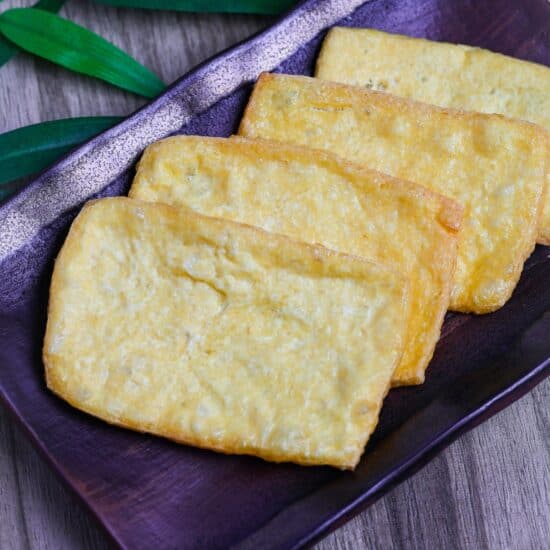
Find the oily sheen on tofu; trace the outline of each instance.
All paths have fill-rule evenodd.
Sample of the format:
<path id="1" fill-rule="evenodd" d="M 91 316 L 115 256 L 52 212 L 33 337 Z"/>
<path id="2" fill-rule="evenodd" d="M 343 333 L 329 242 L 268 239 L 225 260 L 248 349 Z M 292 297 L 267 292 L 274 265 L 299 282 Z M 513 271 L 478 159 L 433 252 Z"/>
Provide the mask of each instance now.
<path id="1" fill-rule="evenodd" d="M 334 27 L 328 32 L 317 60 L 316 76 L 323 79 L 361 86 L 440 106 L 490 113 L 497 113 L 535 123 L 550 131 L 550 68 L 541 65 L 470 46 L 445 43 L 387 33 L 372 29 L 361 29 Z M 542 216 L 539 222 L 538 242 L 550 245 L 550 185 L 547 184 Z"/>
<path id="2" fill-rule="evenodd" d="M 269 74 L 263 74 L 256 85 L 240 126 L 240 135 L 252 138 L 262 138 L 295 143 L 328 150 L 350 160 L 395 176 L 417 182 L 454 199 L 464 206 L 465 213 L 459 239 L 457 263 L 451 295 L 451 308 L 458 311 L 484 313 L 496 310 L 509 298 L 520 276 L 524 262 L 535 246 L 547 155 L 547 133 L 536 125 L 500 116 L 448 110 L 387 94 L 307 77 Z"/>
<path id="3" fill-rule="evenodd" d="M 417 185 L 361 168 L 325 152 L 276 142 L 238 138 L 227 139 L 192 136 L 177 136 L 160 141 L 148 147 L 139 163 L 130 194 L 133 198 L 191 208 L 200 213 L 246 223 L 308 242 L 321 244 L 333 249 L 362 256 L 389 266 L 407 275 L 411 281 L 411 313 L 404 355 L 393 376 L 392 385 L 423 383 L 426 369 L 431 358 L 449 302 L 462 209 L 458 204 Z"/>
<path id="4" fill-rule="evenodd" d="M 192 211 L 123 198 L 109 198 L 89 203 L 78 215 L 56 262 L 51 287 L 47 327 L 43 352 L 48 387 L 73 406 L 112 423 L 218 451 L 256 455 L 271 460 L 354 468 L 377 421 L 381 405 L 403 350 L 408 304 L 406 280 L 391 270 L 365 260 L 297 242 L 252 227 L 198 215 Z"/>

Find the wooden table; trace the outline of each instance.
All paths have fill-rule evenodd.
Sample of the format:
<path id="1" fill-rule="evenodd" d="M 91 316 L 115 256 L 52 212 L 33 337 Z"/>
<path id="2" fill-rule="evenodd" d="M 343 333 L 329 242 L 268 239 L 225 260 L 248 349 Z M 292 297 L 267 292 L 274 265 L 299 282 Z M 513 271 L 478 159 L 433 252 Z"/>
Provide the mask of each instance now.
<path id="1" fill-rule="evenodd" d="M 382 548 L 471 549 L 487 548 L 542 549 L 550 546 L 550 381 L 546 381 L 505 411 L 461 438 L 411 479 L 402 484 L 355 519 L 320 543 L 318 548 Z M 106 538 L 44 464 L 4 410 L 0 406 L 0 549 L 50 549 L 106 548 Z M 228 15 L 194 15 L 107 8 L 88 1 L 71 0 L 62 11 L 62 15 L 99 33 L 157 72 L 165 81 L 170 82 L 204 59 L 268 25 L 272 18 Z M 22 53 L 0 69 L 0 132 L 32 123 L 58 118 L 88 115 L 127 115 L 141 105 L 143 100 L 101 82 L 77 75 Z M 27 5 L 31 2 L 4 0 L 0 8 Z"/>

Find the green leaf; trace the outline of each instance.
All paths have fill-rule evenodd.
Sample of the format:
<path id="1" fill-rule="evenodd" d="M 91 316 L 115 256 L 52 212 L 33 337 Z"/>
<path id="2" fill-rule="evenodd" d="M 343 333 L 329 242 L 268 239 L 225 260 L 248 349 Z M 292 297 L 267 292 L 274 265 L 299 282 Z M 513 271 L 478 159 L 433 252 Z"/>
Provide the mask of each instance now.
<path id="1" fill-rule="evenodd" d="M 118 48 L 99 36 L 84 28 L 58 16 L 39 9 L 29 8 L 18 8 L 5 11 L 0 16 L 0 31 L 11 41 L 23 49 L 74 71 L 104 80 L 119 87 L 147 97 L 155 97 L 165 89 L 165 85 L 155 74 Z"/>
<path id="2" fill-rule="evenodd" d="M 235 13 L 278 14 L 284 11 L 294 4 L 297 0 L 97 0 L 100 3 L 118 7 L 128 7 L 161 10 L 168 10 L 194 12 Z"/>
<path id="3" fill-rule="evenodd" d="M 43 169 L 77 145 L 91 138 L 119 122 L 122 117 L 82 117 L 56 120 L 23 127 L 0 135 L 0 164 L 2 168 L 0 172 L 0 198 L 5 194 L 9 187 L 4 184 L 13 180 L 28 176 Z"/>
<path id="4" fill-rule="evenodd" d="M 33 7 L 37 9 L 48 11 L 53 13 L 57 13 L 60 9 L 64 3 L 64 0 L 39 0 Z"/>
<path id="5" fill-rule="evenodd" d="M 20 49 L 14 44 L 10 42 L 6 39 L 0 35 L 0 66 L 4 64 L 12 58 Z"/>
<path id="6" fill-rule="evenodd" d="M 0 35 L 0 67 L 4 64 L 19 51 L 19 48 L 14 44 Z M 56 13 L 60 9 L 64 2 L 64 0 L 41 0 L 33 6 L 36 8 Z"/>

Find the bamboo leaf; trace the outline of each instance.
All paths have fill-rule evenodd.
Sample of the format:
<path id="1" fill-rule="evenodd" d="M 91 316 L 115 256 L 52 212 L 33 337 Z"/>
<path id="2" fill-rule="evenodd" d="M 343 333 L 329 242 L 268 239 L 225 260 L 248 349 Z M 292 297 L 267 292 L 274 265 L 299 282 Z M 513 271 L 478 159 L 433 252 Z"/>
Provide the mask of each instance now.
<path id="1" fill-rule="evenodd" d="M 19 50 L 17 46 L 2 36 L 0 34 L 0 66 L 1 66 L 11 59 Z M 54 13 L 58 12 L 65 0 L 41 0 L 34 5 L 35 8 L 45 10 Z"/>
<path id="2" fill-rule="evenodd" d="M 104 80 L 119 87 L 147 97 L 153 97 L 165 90 L 165 84 L 152 72 L 117 47 L 90 31 L 72 22 L 40 9 L 28 8 L 18 8 L 5 11 L 0 16 L 0 31 L 11 41 L 23 49 L 60 65 L 71 70 Z"/>
<path id="3" fill-rule="evenodd" d="M 278 14 L 284 11 L 294 4 L 296 0 L 183 0 L 96 0 L 100 3 L 118 7 L 128 7 L 161 10 L 166 10 L 194 12 L 235 13 Z"/>
<path id="4" fill-rule="evenodd" d="M 121 117 L 82 117 L 78 118 L 63 119 L 36 124 L 20 128 L 0 135 L 0 165 L 2 169 L 0 173 L 0 199 L 8 189 L 7 182 L 28 176 L 41 170 L 46 167 L 75 146 L 93 137 L 99 133 L 111 127 L 120 121 Z"/>
<path id="5" fill-rule="evenodd" d="M 3 65 L 13 57 L 19 50 L 17 46 L 6 39 L 0 35 L 0 66 Z"/>
<path id="6" fill-rule="evenodd" d="M 37 9 L 42 9 L 40 10 L 48 11 L 53 13 L 57 13 L 64 4 L 64 0 L 39 0 L 33 7 Z"/>

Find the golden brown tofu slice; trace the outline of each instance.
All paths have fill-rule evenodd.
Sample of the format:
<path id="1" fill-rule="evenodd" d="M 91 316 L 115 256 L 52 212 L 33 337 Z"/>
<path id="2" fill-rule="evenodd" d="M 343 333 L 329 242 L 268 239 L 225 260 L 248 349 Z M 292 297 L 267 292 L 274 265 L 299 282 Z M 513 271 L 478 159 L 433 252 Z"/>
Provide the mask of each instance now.
<path id="1" fill-rule="evenodd" d="M 536 125 L 500 116 L 447 110 L 382 93 L 307 77 L 265 74 L 257 83 L 241 123 L 240 132 L 243 136 L 278 140 L 329 150 L 346 158 L 395 176 L 417 182 L 454 199 L 465 207 L 465 215 L 459 240 L 457 264 L 451 296 L 451 308 L 458 311 L 484 313 L 496 310 L 509 298 L 520 276 L 524 262 L 535 246 L 542 193 L 544 188 L 547 153 L 547 136 L 545 131 Z"/>
<path id="2" fill-rule="evenodd" d="M 253 454 L 269 460 L 354 468 L 374 427 L 393 372 L 402 355 L 408 314 L 407 280 L 389 269 L 357 257 L 336 253 L 320 246 L 307 245 L 248 226 L 196 214 L 190 210 L 122 198 L 108 198 L 88 204 L 75 220 L 55 265 L 50 294 L 49 313 L 43 352 L 48 387 L 75 407 L 115 424 L 226 453 Z"/>
<path id="3" fill-rule="evenodd" d="M 511 117 L 530 121 L 550 130 L 550 68 L 475 47 L 438 42 L 392 34 L 370 29 L 359 29 L 335 27 L 327 34 L 317 61 L 316 76 L 323 79 L 361 86 L 440 106 L 490 113 L 498 113 Z M 550 245 L 550 187 L 547 183 L 543 211 L 539 224 L 538 242 Z"/>
<path id="4" fill-rule="evenodd" d="M 130 196 L 138 199 L 190 208 L 202 214 L 231 219 L 312 243 L 319 243 L 333 249 L 362 256 L 387 265 L 411 278 L 411 313 L 407 343 L 402 360 L 393 377 L 393 385 L 421 384 L 435 346 L 449 301 L 457 247 L 457 233 L 463 211 L 457 203 L 417 185 L 356 166 L 326 152 L 275 142 L 237 138 L 228 139 L 193 136 L 179 136 L 163 140 L 148 147 L 139 163 Z"/>

